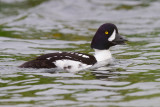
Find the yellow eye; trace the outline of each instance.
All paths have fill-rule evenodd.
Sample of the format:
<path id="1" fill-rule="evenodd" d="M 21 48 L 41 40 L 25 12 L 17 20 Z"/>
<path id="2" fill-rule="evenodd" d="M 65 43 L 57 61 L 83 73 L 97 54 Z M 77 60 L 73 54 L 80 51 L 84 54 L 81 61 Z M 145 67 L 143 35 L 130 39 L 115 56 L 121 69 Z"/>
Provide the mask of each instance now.
<path id="1" fill-rule="evenodd" d="M 105 34 L 108 34 L 108 31 L 105 31 Z"/>

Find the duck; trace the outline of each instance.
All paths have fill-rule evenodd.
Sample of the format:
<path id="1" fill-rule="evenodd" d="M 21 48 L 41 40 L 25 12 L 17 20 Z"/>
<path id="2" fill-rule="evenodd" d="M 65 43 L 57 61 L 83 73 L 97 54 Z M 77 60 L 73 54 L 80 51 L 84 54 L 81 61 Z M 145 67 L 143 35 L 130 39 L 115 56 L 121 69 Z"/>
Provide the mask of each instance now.
<path id="1" fill-rule="evenodd" d="M 42 68 L 48 68 L 46 69 L 54 68 L 65 71 L 74 72 L 84 70 L 89 68 L 93 68 L 98 67 L 105 66 L 111 63 L 112 61 L 112 55 L 109 49 L 112 47 L 112 46 L 125 44 L 126 39 L 121 36 L 118 31 L 118 29 L 115 24 L 109 23 L 105 23 L 100 26 L 96 32 L 91 42 L 91 47 L 94 51 L 94 55 L 86 54 L 87 53 L 73 52 L 62 52 L 50 53 L 39 56 L 34 59 L 24 63 L 18 67 L 23 68 L 33 68 L 37 69 Z"/>

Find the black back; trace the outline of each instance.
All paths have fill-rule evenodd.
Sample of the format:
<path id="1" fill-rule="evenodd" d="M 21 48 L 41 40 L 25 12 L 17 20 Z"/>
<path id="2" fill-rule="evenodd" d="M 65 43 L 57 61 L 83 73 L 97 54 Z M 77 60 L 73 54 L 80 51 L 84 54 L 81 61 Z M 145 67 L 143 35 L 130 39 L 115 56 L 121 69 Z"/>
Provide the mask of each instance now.
<path id="1" fill-rule="evenodd" d="M 96 63 L 97 62 L 94 56 L 87 54 L 75 52 L 60 52 L 56 53 L 51 53 L 43 55 L 42 55 L 38 57 L 34 60 L 29 61 L 21 65 L 20 67 L 25 68 L 54 68 L 57 66 L 52 62 L 55 62 L 57 60 L 65 60 L 63 59 L 69 60 L 78 61 L 88 65 L 92 65 Z M 87 56 L 87 58 L 85 57 L 83 57 L 83 55 Z"/>

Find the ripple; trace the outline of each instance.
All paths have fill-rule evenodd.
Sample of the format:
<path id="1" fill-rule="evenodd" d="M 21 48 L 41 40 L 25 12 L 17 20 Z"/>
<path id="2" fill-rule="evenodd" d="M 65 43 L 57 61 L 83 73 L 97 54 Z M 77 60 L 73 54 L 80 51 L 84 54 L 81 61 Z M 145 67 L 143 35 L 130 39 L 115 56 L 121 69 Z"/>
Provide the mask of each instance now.
<path id="1" fill-rule="evenodd" d="M 19 107 L 38 106 L 50 107 L 51 106 L 71 106 L 85 107 L 92 106 L 96 107 L 117 106 L 131 106 L 135 107 L 140 106 L 160 106 L 160 87 L 159 89 L 160 76 L 159 72 L 160 68 L 160 31 L 159 33 L 160 24 L 159 17 L 160 19 L 159 9 L 160 11 L 159 1 L 139 1 L 121 0 L 121 3 L 117 0 L 83 0 L 79 1 L 69 0 L 39 0 L 38 2 L 34 0 L 1 0 L 0 25 L 0 100 L 0 106 L 6 107 L 13 106 Z M 72 51 L 89 53 L 93 53 L 89 46 L 91 39 L 99 25 L 107 22 L 115 23 L 118 27 L 120 33 L 129 40 L 126 46 L 116 46 L 109 49 L 113 52 L 114 61 L 111 65 L 100 68 L 93 71 L 84 71 L 73 73 L 61 71 L 58 72 L 54 69 L 23 69 L 16 67 L 24 62 L 33 58 L 41 54 L 62 51 Z"/>

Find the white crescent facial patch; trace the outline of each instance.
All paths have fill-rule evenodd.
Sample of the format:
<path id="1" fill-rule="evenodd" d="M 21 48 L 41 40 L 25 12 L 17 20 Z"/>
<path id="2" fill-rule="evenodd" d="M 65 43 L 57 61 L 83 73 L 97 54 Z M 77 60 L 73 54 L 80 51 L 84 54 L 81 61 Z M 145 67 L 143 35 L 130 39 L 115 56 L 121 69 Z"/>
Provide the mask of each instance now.
<path id="1" fill-rule="evenodd" d="M 113 41 L 115 39 L 116 35 L 116 31 L 115 28 L 112 34 L 109 38 L 108 41 Z"/>

